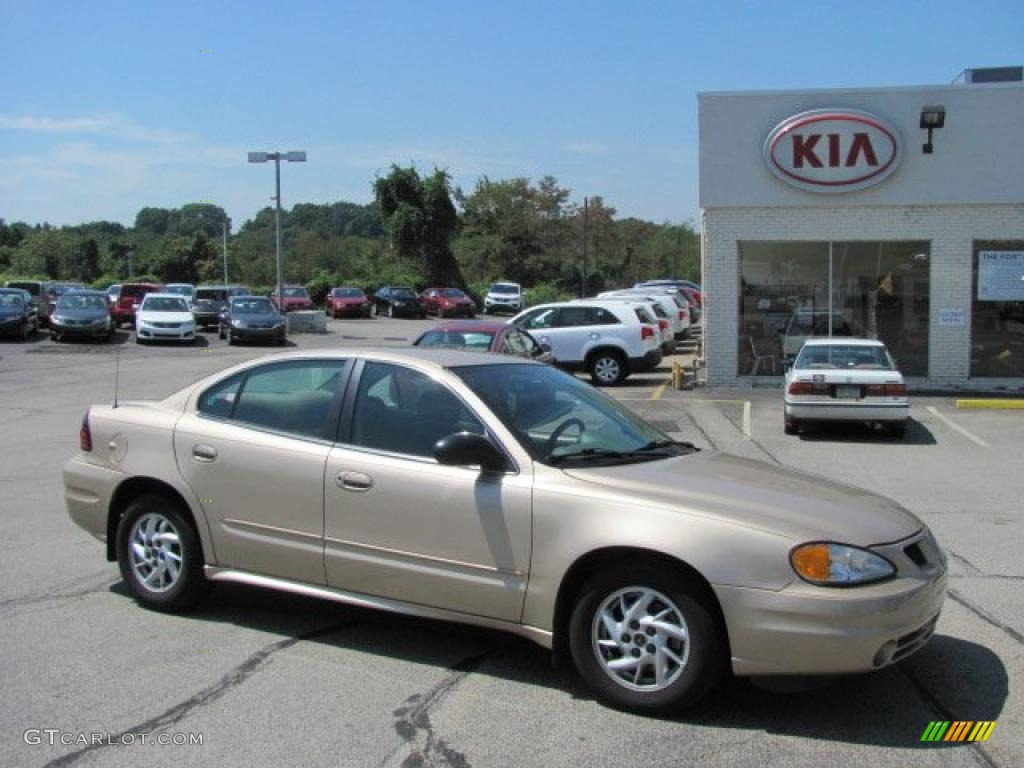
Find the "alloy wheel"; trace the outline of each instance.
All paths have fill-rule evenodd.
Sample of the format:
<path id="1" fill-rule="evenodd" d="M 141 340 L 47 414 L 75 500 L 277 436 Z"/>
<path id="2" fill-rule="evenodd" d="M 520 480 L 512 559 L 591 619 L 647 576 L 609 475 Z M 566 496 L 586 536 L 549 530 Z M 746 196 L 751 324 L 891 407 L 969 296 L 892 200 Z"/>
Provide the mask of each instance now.
<path id="1" fill-rule="evenodd" d="M 149 512 L 139 517 L 132 527 L 129 537 L 129 559 L 133 574 L 139 585 L 148 591 L 159 593 L 166 592 L 174 587 L 180 577 L 183 565 L 182 550 L 179 532 L 168 518 L 158 512 Z"/>

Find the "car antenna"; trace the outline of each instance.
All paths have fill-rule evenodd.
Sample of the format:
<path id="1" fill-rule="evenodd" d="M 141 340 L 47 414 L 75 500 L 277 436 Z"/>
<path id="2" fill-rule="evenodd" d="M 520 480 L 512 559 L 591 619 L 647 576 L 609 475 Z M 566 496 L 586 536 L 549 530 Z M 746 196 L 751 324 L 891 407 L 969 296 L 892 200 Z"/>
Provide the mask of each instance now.
<path id="1" fill-rule="evenodd" d="M 119 375 L 119 359 L 120 343 L 117 342 L 116 337 L 116 329 L 115 331 L 115 380 L 114 393 L 113 408 L 117 409 L 118 405 Z"/>

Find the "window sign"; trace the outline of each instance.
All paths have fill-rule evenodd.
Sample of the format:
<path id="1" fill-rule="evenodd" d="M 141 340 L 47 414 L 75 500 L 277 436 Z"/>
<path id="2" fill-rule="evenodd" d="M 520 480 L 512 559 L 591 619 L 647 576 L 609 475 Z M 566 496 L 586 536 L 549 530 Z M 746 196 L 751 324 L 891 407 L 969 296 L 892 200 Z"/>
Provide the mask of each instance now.
<path id="1" fill-rule="evenodd" d="M 1024 251 L 979 251 L 978 259 L 977 301 L 1024 301 Z"/>

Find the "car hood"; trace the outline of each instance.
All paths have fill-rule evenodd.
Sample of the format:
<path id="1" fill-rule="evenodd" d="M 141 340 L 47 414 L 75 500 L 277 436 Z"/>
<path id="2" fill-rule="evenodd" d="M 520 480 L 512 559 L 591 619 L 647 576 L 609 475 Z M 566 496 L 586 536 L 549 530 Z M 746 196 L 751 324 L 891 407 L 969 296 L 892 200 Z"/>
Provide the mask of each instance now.
<path id="1" fill-rule="evenodd" d="M 161 311 L 157 312 L 151 311 L 139 311 L 137 314 L 138 319 L 146 323 L 157 322 L 183 323 L 192 321 L 193 317 L 191 312 L 175 312 Z"/>
<path id="2" fill-rule="evenodd" d="M 2 306 L 4 307 L 0 307 L 0 317 L 15 317 L 24 314 L 25 312 L 24 308 Z"/>
<path id="3" fill-rule="evenodd" d="M 84 320 L 106 319 L 108 315 L 107 309 L 63 309 L 57 308 L 53 313 L 59 316 L 81 321 Z"/>
<path id="4" fill-rule="evenodd" d="M 703 515 L 719 516 L 743 525 L 784 535 L 798 541 L 828 540 L 862 546 L 898 541 L 911 535 L 925 526 L 917 517 L 894 501 L 875 493 L 788 468 L 716 452 L 702 452 L 668 459 L 609 467 L 564 470 L 569 476 L 597 485 L 611 488 L 635 498 L 638 506 L 648 501 L 655 504 L 676 506 Z"/>
<path id="5" fill-rule="evenodd" d="M 239 320 L 247 322 L 279 322 L 283 320 L 282 316 L 278 314 L 264 313 L 240 313 L 236 312 L 231 315 L 231 319 L 235 320 Z"/>

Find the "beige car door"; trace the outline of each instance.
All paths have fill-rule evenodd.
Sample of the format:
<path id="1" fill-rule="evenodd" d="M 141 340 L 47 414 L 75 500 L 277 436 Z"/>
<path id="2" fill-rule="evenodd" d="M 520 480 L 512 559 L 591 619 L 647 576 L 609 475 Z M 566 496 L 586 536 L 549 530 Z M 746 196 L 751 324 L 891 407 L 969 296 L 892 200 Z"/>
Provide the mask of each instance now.
<path id="1" fill-rule="evenodd" d="M 176 426 L 174 444 L 179 469 L 200 500 L 209 521 L 218 565 L 309 583 L 324 584 L 323 553 L 323 485 L 324 471 L 340 407 L 340 388 L 347 373 L 346 360 L 294 360 L 255 367 L 211 387 L 199 397 L 196 411 L 185 413 Z"/>
<path id="2" fill-rule="evenodd" d="M 483 424 L 448 385 L 414 369 L 392 364 L 368 361 L 362 367 L 359 384 L 346 403 L 341 443 L 330 451 L 325 476 L 325 565 L 328 585 L 346 590 L 511 621 L 520 620 L 527 580 L 531 541 L 531 476 L 524 468 L 508 473 L 483 473 L 479 469 L 439 465 L 432 457 L 433 444 L 442 437 L 460 431 L 485 432 Z"/>

